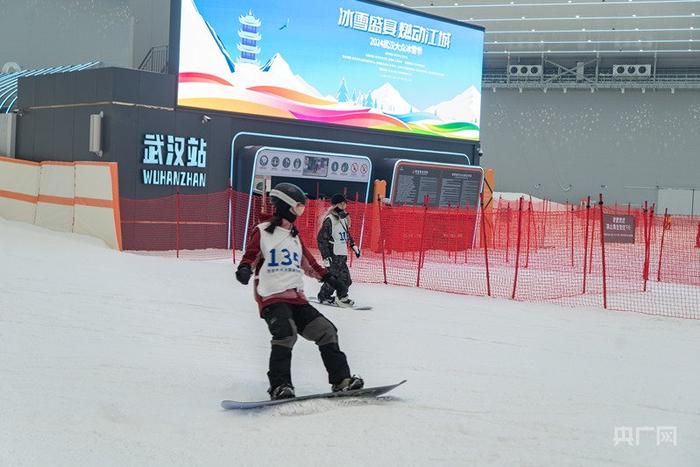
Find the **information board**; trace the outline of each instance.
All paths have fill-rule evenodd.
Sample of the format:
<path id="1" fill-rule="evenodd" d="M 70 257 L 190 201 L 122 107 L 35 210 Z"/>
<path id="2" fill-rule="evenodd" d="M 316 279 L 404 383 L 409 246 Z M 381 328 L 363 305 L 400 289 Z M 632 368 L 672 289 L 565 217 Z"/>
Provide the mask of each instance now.
<path id="1" fill-rule="evenodd" d="M 412 161 L 399 161 L 396 166 L 392 183 L 391 198 L 392 204 L 403 205 L 422 205 L 427 195 L 429 206 L 450 207 L 474 207 L 478 205 L 483 176 L 481 168 L 467 166 L 427 163 Z"/>

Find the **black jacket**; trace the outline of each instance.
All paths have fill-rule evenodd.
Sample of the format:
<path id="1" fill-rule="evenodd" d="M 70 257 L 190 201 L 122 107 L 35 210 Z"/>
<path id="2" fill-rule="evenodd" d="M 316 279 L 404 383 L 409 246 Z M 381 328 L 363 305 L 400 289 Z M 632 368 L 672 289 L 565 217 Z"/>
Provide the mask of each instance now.
<path id="1" fill-rule="evenodd" d="M 334 247 L 332 222 L 330 217 L 326 216 L 317 235 L 317 241 L 320 252 L 324 259 L 334 257 L 333 248 Z M 332 209 L 329 214 L 342 222 L 346 228 L 349 228 L 349 217 L 346 217 L 344 221 L 338 217 L 338 216 Z M 354 243 L 348 232 L 348 244 L 352 246 Z"/>

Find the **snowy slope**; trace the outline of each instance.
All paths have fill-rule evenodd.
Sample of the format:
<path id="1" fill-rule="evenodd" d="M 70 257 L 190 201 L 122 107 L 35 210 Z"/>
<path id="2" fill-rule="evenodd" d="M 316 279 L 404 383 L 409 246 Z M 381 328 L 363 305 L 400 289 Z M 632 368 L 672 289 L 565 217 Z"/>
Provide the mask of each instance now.
<path id="1" fill-rule="evenodd" d="M 466 90 L 452 99 L 427 108 L 424 112 L 435 114 L 439 119 L 447 121 L 469 122 L 480 126 L 481 94 L 473 85 Z"/>
<path id="2" fill-rule="evenodd" d="M 374 312 L 322 309 L 336 324 L 353 370 L 373 385 L 409 379 L 388 401 L 362 402 L 318 401 L 253 413 L 223 412 L 218 405 L 220 399 L 257 399 L 265 396 L 268 335 L 251 299 L 251 290 L 236 283 L 229 262 L 193 262 L 116 253 L 89 239 L 0 220 L 0 466 L 391 466 L 395 465 L 624 466 L 697 466 L 700 455 L 700 322 L 448 295 L 420 290 L 376 285 L 352 286 L 358 301 L 375 305 Z M 298 394 L 328 389 L 320 359 L 313 345 L 300 339 L 295 350 L 294 373 Z M 614 426 L 670 426 L 677 426 L 678 446 L 656 446 L 652 433 L 645 433 L 640 446 L 613 446 Z"/>
<path id="3" fill-rule="evenodd" d="M 390 114 L 408 114 L 415 110 L 402 96 L 398 90 L 388 82 L 378 88 L 370 92 L 370 96 L 375 103 L 375 108 L 383 112 Z"/>
<path id="4" fill-rule="evenodd" d="M 243 82 L 247 79 L 254 83 L 268 83 L 289 89 L 295 90 L 311 96 L 322 97 L 320 93 L 312 86 L 305 81 L 301 76 L 294 73 L 281 54 L 277 53 L 260 69 L 254 69 L 241 67 L 241 76 L 236 76 L 233 81 L 241 83 L 246 86 L 250 84 Z"/>
<path id="5" fill-rule="evenodd" d="M 181 34 L 187 37 L 190 44 L 197 44 L 197 47 L 181 47 L 179 58 L 179 67 L 182 72 L 194 72 L 204 70 L 208 73 L 226 79 L 231 75 L 232 56 L 225 49 L 213 30 L 199 13 L 193 0 L 184 0 L 182 4 L 182 15 Z"/>

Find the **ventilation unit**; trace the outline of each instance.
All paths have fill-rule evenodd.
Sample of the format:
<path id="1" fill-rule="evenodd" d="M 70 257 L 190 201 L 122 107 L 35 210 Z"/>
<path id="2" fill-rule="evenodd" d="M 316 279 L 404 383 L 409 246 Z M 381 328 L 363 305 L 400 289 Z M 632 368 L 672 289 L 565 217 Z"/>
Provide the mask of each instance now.
<path id="1" fill-rule="evenodd" d="M 508 69 L 508 74 L 511 76 L 521 77 L 542 76 L 542 65 L 510 65 Z"/>
<path id="2" fill-rule="evenodd" d="M 648 64 L 618 64 L 613 66 L 613 77 L 650 77 L 651 75 L 652 65 Z"/>

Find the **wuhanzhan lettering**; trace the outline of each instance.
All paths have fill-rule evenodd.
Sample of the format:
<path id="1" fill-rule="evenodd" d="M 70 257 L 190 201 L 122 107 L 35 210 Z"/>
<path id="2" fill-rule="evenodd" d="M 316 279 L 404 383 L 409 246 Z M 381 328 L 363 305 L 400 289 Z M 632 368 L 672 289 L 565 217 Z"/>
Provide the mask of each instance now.
<path id="1" fill-rule="evenodd" d="M 197 187 L 206 187 L 206 173 L 197 169 L 206 169 L 207 155 L 207 143 L 205 139 L 193 137 L 182 137 L 159 134 L 145 134 L 142 164 L 148 166 L 163 166 L 167 168 L 142 168 L 142 180 L 145 185 L 159 185 Z"/>

